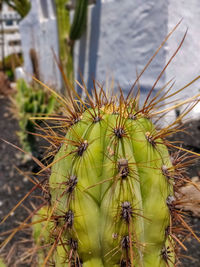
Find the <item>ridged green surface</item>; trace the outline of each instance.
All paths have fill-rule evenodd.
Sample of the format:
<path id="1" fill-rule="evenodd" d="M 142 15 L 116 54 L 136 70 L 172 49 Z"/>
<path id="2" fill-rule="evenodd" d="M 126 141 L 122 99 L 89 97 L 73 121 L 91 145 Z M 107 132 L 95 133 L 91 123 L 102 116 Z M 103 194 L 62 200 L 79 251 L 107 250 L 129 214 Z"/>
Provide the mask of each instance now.
<path id="1" fill-rule="evenodd" d="M 35 124 L 29 118 L 40 115 L 45 115 L 53 113 L 56 105 L 56 101 L 55 97 L 51 95 L 51 96 L 42 89 L 41 88 L 33 87 L 28 86 L 22 78 L 17 81 L 17 92 L 13 98 L 14 105 L 18 112 L 16 112 L 19 120 L 19 124 L 20 130 L 18 133 L 19 138 L 22 146 L 25 151 L 30 153 L 35 150 L 35 136 L 29 133 L 35 133 Z"/>
<path id="2" fill-rule="evenodd" d="M 73 81 L 73 53 L 72 48 L 69 44 L 68 39 L 69 39 L 70 25 L 70 16 L 69 12 L 66 8 L 65 6 L 68 1 L 69 0 L 55 0 L 56 11 L 57 17 L 58 39 L 59 41 L 59 59 L 63 69 L 64 75 L 71 81 Z"/>
<path id="3" fill-rule="evenodd" d="M 170 214 L 166 201 L 169 195 L 173 195 L 173 188 L 162 171 L 162 166 L 171 167 L 170 159 L 167 149 L 159 138 L 155 145 L 150 137 L 156 130 L 148 118 L 129 119 L 122 116 L 101 111 L 101 120 L 97 122 L 92 121 L 90 113 L 93 110 L 84 112 L 81 120 L 69 128 L 62 145 L 54 160 L 49 181 L 50 186 L 52 218 L 57 218 L 60 231 L 62 231 L 62 241 L 65 245 L 59 244 L 50 257 L 54 258 L 62 255 L 63 261 L 61 265 L 57 261 L 56 266 L 81 266 L 85 267 L 92 266 L 100 267 L 119 266 L 129 266 L 162 267 L 166 266 L 166 262 L 161 251 L 169 245 L 166 235 L 166 230 L 170 222 Z M 171 252 L 168 266 L 173 266 L 173 252 Z M 75 249 L 70 239 L 76 242 Z M 81 146 L 86 148 L 80 152 Z M 73 186 L 69 182 L 76 181 Z M 79 259 L 83 265 L 78 264 Z M 123 134 L 119 135 L 122 129 Z"/>
<path id="4" fill-rule="evenodd" d="M 79 39 L 86 28 L 87 18 L 87 14 L 88 0 L 77 0 L 76 3 L 75 11 L 73 20 L 70 31 L 70 38 L 71 40 L 75 40 Z"/>

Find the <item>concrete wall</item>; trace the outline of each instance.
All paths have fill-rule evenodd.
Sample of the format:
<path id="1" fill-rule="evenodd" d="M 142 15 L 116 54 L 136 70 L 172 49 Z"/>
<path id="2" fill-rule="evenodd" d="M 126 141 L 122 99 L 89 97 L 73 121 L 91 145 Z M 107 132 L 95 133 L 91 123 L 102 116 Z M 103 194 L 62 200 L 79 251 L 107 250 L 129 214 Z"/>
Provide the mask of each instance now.
<path id="1" fill-rule="evenodd" d="M 34 49 L 36 51 L 39 67 L 40 80 L 45 83 L 52 87 L 57 89 L 57 90 L 61 89 L 61 80 L 60 73 L 57 67 L 53 54 L 52 49 L 53 49 L 58 57 L 58 41 L 57 30 L 56 17 L 55 10 L 53 5 L 53 1 L 41 0 L 32 0 L 31 3 L 32 5 L 31 10 L 27 16 L 20 23 L 20 29 L 24 59 L 24 69 L 26 73 L 26 77 L 30 82 L 33 72 L 33 68 L 30 56 L 30 49 Z"/>
<path id="2" fill-rule="evenodd" d="M 171 56 L 178 46 L 188 26 L 188 33 L 185 41 L 180 51 L 173 60 L 160 79 L 155 88 L 154 93 L 172 78 L 175 77 L 176 82 L 174 86 L 173 90 L 177 90 L 195 77 L 200 73 L 200 53 L 199 55 L 200 47 L 200 5 L 199 0 L 193 0 L 189 1 L 185 0 L 176 1 L 172 0 L 165 1 L 145 0 L 96 0 L 96 4 L 89 5 L 87 32 L 82 36 L 81 40 L 76 42 L 74 51 L 75 73 L 75 78 L 80 80 L 79 73 L 81 72 L 83 75 L 89 90 L 92 88 L 92 77 L 104 84 L 110 77 L 115 79 L 115 88 L 119 84 L 126 94 L 135 80 L 137 75 L 136 73 L 140 73 L 148 61 L 166 36 L 178 22 L 183 17 L 183 21 L 170 39 L 160 51 L 139 81 L 142 93 L 142 101 L 146 97 L 147 93 L 168 61 Z M 36 50 L 38 58 L 40 70 L 40 79 L 49 85 L 60 89 L 62 84 L 60 74 L 52 54 L 52 47 L 58 56 L 58 47 L 57 28 L 55 14 L 52 4 L 54 0 L 32 0 L 32 7 L 31 11 L 28 15 L 20 24 L 23 48 L 25 60 L 25 69 L 28 74 L 33 73 L 29 52 L 31 47 Z M 179 95 L 179 99 L 183 99 L 199 92 L 199 83 L 196 83 Z M 196 106 L 190 117 L 198 117 L 200 114 L 200 107 Z M 170 115 L 174 118 L 174 112 Z"/>
<path id="3" fill-rule="evenodd" d="M 169 20 L 168 25 L 168 31 L 170 31 L 177 22 L 182 19 L 181 24 L 173 36 L 169 41 L 166 48 L 167 50 L 167 60 L 173 52 L 177 47 L 181 40 L 186 30 L 188 30 L 187 35 L 183 44 L 180 50 L 169 67 L 166 73 L 167 81 L 173 77 L 174 77 L 176 82 L 174 86 L 174 91 L 182 87 L 191 81 L 200 74 L 200 29 L 200 0 L 193 0 L 189 1 L 185 0 L 176 1 L 170 0 L 168 7 L 168 16 Z M 200 93 L 200 81 L 198 81 L 180 93 L 177 98 L 181 99 L 185 99 L 194 95 Z M 200 119 L 200 104 L 198 104 L 193 110 L 187 118 L 193 118 Z M 185 108 L 183 107 L 181 111 Z"/>
<path id="4" fill-rule="evenodd" d="M 74 54 L 75 56 L 75 74 L 79 80 L 79 71 L 83 74 L 89 89 L 92 88 L 91 77 L 95 77 L 99 82 L 105 82 L 107 75 L 113 76 L 117 86 L 118 82 L 126 93 L 133 83 L 136 77 L 136 72 L 140 72 L 168 33 L 178 22 L 183 17 L 183 21 L 169 41 L 159 53 L 140 80 L 140 83 L 143 95 L 143 99 L 149 89 L 157 78 L 160 72 L 167 62 L 170 56 L 175 50 L 179 44 L 187 26 L 189 27 L 187 37 L 180 51 L 162 76 L 155 89 L 156 91 L 165 84 L 169 79 L 176 76 L 176 83 L 173 90 L 178 89 L 190 81 L 200 73 L 200 53 L 199 55 L 200 47 L 200 22 L 199 18 L 200 14 L 200 5 L 199 0 L 193 0 L 189 1 L 185 0 L 177 1 L 170 0 L 166 1 L 145 0 L 99 0 L 96 4 L 90 7 L 87 32 L 76 45 Z M 179 94 L 181 99 L 197 93 L 200 85 L 196 84 L 184 92 Z M 193 112 L 192 116 L 199 116 L 200 108 L 196 108 L 197 114 Z"/>
<path id="5" fill-rule="evenodd" d="M 104 82 L 107 74 L 112 75 L 117 83 L 119 82 L 123 89 L 127 92 L 136 77 L 136 71 L 140 72 L 143 68 L 155 49 L 159 46 L 162 39 L 166 36 L 168 29 L 168 4 L 164 1 L 157 1 L 152 0 L 148 1 L 139 0 L 135 1 L 129 0 L 125 2 L 122 0 L 105 1 L 97 1 L 96 5 L 90 8 L 91 10 L 85 48 L 83 49 L 85 40 L 84 36 L 77 46 L 75 50 L 76 73 L 80 69 L 87 81 L 94 75 L 99 82 Z M 141 84 L 144 90 L 151 84 L 161 68 L 164 64 L 166 55 L 164 48 L 143 77 Z M 85 64 L 80 67 L 79 62 L 82 62 L 85 56 Z M 88 81 L 89 89 L 91 86 L 90 80 Z M 155 18 L 161 23 L 155 23 Z M 161 81 L 163 85 L 164 76 Z"/>

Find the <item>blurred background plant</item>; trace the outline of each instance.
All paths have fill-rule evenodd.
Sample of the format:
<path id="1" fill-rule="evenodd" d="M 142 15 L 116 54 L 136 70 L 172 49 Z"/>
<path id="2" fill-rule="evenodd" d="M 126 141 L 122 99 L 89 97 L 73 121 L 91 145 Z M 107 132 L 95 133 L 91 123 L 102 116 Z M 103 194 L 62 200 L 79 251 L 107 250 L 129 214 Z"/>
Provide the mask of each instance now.
<path id="1" fill-rule="evenodd" d="M 67 36 L 69 35 L 70 29 L 70 15 L 69 10 L 65 8 L 66 0 L 55 0 L 56 11 L 57 19 L 57 25 L 59 44 L 59 59 L 60 63 L 62 66 L 63 73 L 68 76 L 71 81 L 73 80 L 73 52 L 69 43 L 68 44 L 68 40 Z"/>
<path id="2" fill-rule="evenodd" d="M 28 58 L 22 47 L 22 52 L 9 54 L 5 57 L 5 51 L 2 50 L 2 57 L 0 63 L 0 69 L 3 70 L 5 78 L 7 76 L 10 82 L 17 82 L 14 86 L 16 92 L 11 96 L 12 106 L 12 112 L 19 121 L 20 132 L 18 131 L 20 142 L 24 150 L 30 153 L 35 153 L 35 136 L 30 132 L 35 133 L 35 124 L 28 118 L 40 115 L 47 115 L 53 112 L 56 106 L 54 97 L 34 82 L 27 79 L 27 75 L 21 77 L 15 74 L 15 70 L 19 68 L 23 69 L 23 64 L 30 60 L 33 77 L 34 76 L 39 79 L 44 76 L 41 72 L 42 68 L 40 60 L 42 56 L 40 50 L 41 46 L 34 45 L 34 41 L 29 44 L 34 46 L 28 47 Z M 53 5 L 56 16 L 59 52 L 59 56 L 54 57 L 54 61 L 57 61 L 57 67 L 61 73 L 64 80 L 63 87 L 66 82 L 66 77 L 72 83 L 74 82 L 73 67 L 73 50 L 76 39 L 77 40 L 82 36 L 86 29 L 87 19 L 87 12 L 88 0 L 78 0 L 74 2 L 63 0 L 56 0 L 51 2 Z M 28 0 L 0 0 L 0 9 L 2 16 L 1 22 L 4 23 L 5 31 L 5 35 L 12 28 L 6 28 L 7 18 L 6 12 L 11 12 L 10 9 L 3 9 L 5 5 L 9 6 L 14 11 L 21 16 L 17 21 L 16 19 L 15 28 L 19 23 L 19 30 L 24 22 L 27 28 L 27 22 L 26 20 L 29 16 L 29 12 L 33 9 L 36 2 L 32 2 Z M 44 12 L 46 19 L 49 14 L 49 10 L 44 9 L 49 7 L 44 1 L 40 3 L 42 12 Z M 73 8 L 74 12 L 74 16 L 72 20 L 70 18 L 70 13 Z M 67 95 L 67 91 L 63 88 L 62 90 L 63 94 Z M 5 86 L 2 86 L 2 92 L 5 91 Z M 22 44 L 26 38 L 21 38 Z M 34 31 L 28 34 L 35 35 Z M 59 91 L 59 88 L 54 88 L 58 91 Z M 13 13 L 13 19 L 15 16 Z M 51 54 L 53 55 L 52 49 Z"/>
<path id="3" fill-rule="evenodd" d="M 55 0 L 56 11 L 57 17 L 58 32 L 59 44 L 59 54 L 60 66 L 62 66 L 62 72 L 73 84 L 74 80 L 74 75 L 73 71 L 74 67 L 73 60 L 73 52 L 74 44 L 76 40 L 80 39 L 86 29 L 87 19 L 87 14 L 88 0 L 77 0 L 75 6 L 73 6 L 72 2 L 68 0 L 69 1 L 63 0 Z M 75 9 L 73 19 L 70 23 L 70 10 L 73 8 Z"/>
<path id="4" fill-rule="evenodd" d="M 6 265 L 4 263 L 3 259 L 0 258 L 0 267 L 6 267 Z"/>
<path id="5" fill-rule="evenodd" d="M 1 0 L 0 3 L 0 8 L 2 7 L 2 3 L 4 2 L 14 10 L 22 17 L 20 18 L 24 18 L 28 13 L 31 7 L 31 4 L 29 0 Z"/>
<path id="6" fill-rule="evenodd" d="M 15 73 L 15 68 L 23 65 L 23 57 L 21 53 L 13 53 L 4 58 L 4 67 L 2 61 L 0 61 L 0 68 L 1 70 L 4 69 L 5 74 L 8 76 L 9 80 L 13 82 L 15 80 L 15 76 L 14 71 Z"/>
<path id="7" fill-rule="evenodd" d="M 40 116 L 45 116 L 54 112 L 57 106 L 55 97 L 35 83 L 32 84 L 32 86 L 28 85 L 23 79 L 19 79 L 17 83 L 16 89 L 16 93 L 11 97 L 12 105 L 11 109 L 14 116 L 18 119 L 19 123 L 20 131 L 17 132 L 22 147 L 26 152 L 36 154 L 37 150 L 35 146 L 35 140 L 36 138 L 34 134 L 36 131 L 36 127 L 34 122 L 29 118 Z"/>

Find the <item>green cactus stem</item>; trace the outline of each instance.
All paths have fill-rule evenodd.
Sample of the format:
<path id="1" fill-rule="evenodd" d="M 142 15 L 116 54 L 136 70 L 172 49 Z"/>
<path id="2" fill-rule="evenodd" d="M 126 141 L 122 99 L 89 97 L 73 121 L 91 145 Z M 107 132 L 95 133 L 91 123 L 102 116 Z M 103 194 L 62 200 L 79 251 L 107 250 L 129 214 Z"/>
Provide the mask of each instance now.
<path id="1" fill-rule="evenodd" d="M 141 108 L 139 104 L 140 89 L 134 93 L 133 89 L 142 74 L 161 48 L 159 48 L 138 77 L 127 97 L 123 96 L 122 89 L 117 93 L 104 91 L 102 86 L 94 82 L 94 89 L 91 96 L 85 87 L 81 85 L 86 97 L 84 102 L 74 89 L 70 87 L 70 96 L 64 98 L 55 93 L 56 97 L 63 106 L 62 113 L 56 116 L 44 117 L 45 122 L 44 137 L 51 145 L 48 149 L 48 155 L 52 156 L 53 160 L 45 166 L 41 163 L 37 163 L 41 168 L 34 181 L 33 192 L 35 188 L 41 189 L 43 202 L 16 230 L 8 236 L 0 247 L 4 248 L 17 231 L 30 226 L 33 230 L 34 243 L 33 252 L 37 254 L 38 266 L 75 267 L 168 267 L 177 266 L 179 247 L 185 248 L 183 243 L 188 233 L 200 241 L 199 237 L 195 234 L 185 220 L 185 215 L 180 208 L 180 204 L 185 202 L 179 189 L 185 182 L 189 181 L 185 168 L 192 159 L 187 153 L 200 157 L 198 153 L 189 151 L 167 140 L 168 135 L 180 131 L 180 123 L 183 118 L 191 109 L 192 101 L 194 106 L 199 100 L 200 94 L 169 108 L 163 107 L 163 102 L 176 94 L 170 92 L 174 81 L 169 82 L 153 97 L 152 92 L 166 67 L 160 73 Z M 166 127 L 160 127 L 163 114 L 184 104 L 190 104 L 176 120 Z M 56 120 L 56 127 L 48 127 L 47 120 Z M 176 92 L 177 93 L 194 83 L 198 77 Z M 179 148 L 178 152 L 170 155 L 169 148 Z M 162 45 L 167 41 L 172 31 L 166 38 Z M 4 223 L 11 212 L 3 219 Z M 176 55 L 176 49 L 170 60 Z"/>
<path id="2" fill-rule="evenodd" d="M 173 127 L 180 122 L 178 117 L 175 122 L 163 129 L 159 129 L 152 119 L 155 113 L 153 101 L 162 102 L 163 96 L 149 100 L 150 104 L 145 103 L 140 110 L 138 96 L 125 98 L 122 93 L 117 96 L 108 97 L 102 88 L 93 91 L 93 98 L 84 88 L 89 101 L 83 102 L 77 95 L 77 101 L 71 95 L 71 101 L 63 99 L 63 104 L 66 111 L 65 120 L 63 127 L 64 137 L 60 137 L 53 134 L 47 136 L 51 144 L 56 139 L 58 149 L 53 152 L 55 156 L 53 162 L 41 171 L 51 168 L 51 174 L 48 181 L 47 200 L 42 215 L 45 225 L 35 224 L 34 236 L 39 233 L 39 237 L 35 239 L 35 243 L 42 248 L 46 243 L 49 247 L 46 251 L 42 250 L 42 266 L 48 266 L 49 262 L 57 266 L 109 267 L 113 266 L 138 267 L 170 267 L 175 266 L 177 259 L 177 247 L 182 243 L 178 234 L 186 230 L 190 232 L 199 240 L 184 220 L 176 205 L 182 200 L 177 200 L 176 192 L 186 177 L 181 161 L 186 159 L 178 155 L 170 156 L 168 149 L 169 143 L 165 140 L 169 134 L 178 129 Z M 40 221 L 40 213 L 36 221 Z"/>
<path id="3" fill-rule="evenodd" d="M 17 83 L 17 93 L 13 96 L 12 101 L 15 107 L 14 111 L 17 118 L 19 122 L 20 131 L 18 133 L 19 138 L 22 146 L 25 151 L 30 153 L 36 150 L 35 143 L 35 136 L 32 134 L 35 133 L 35 126 L 34 122 L 30 120 L 30 117 L 41 115 L 49 114 L 53 112 L 55 108 L 56 103 L 55 102 L 56 100 L 54 96 L 50 95 L 46 92 L 43 89 L 29 86 L 26 83 L 23 79 L 19 79 Z M 17 108 L 17 113 L 16 111 Z"/>
<path id="4" fill-rule="evenodd" d="M 81 120 L 69 128 L 63 141 L 64 143 L 55 157 L 49 182 L 52 207 L 56 206 L 53 216 L 57 218 L 63 230 L 62 237 L 67 242 L 73 240 L 77 242 L 76 252 L 73 251 L 71 260 L 66 254 L 65 263 L 81 261 L 84 266 L 94 266 L 94 261 L 97 266 L 126 266 L 129 261 L 132 266 L 166 266 L 166 260 L 161 253 L 169 241 L 165 231 L 170 224 L 170 212 L 167 204 L 169 197 L 173 195 L 173 187 L 169 182 L 162 170 L 163 166 L 171 167 L 168 151 L 161 139 L 154 141 L 153 136 L 156 132 L 154 125 L 148 119 L 140 116 L 133 121 L 127 114 L 127 110 L 115 114 L 105 106 L 101 109 L 87 110 L 82 114 Z M 70 244 L 65 246 L 67 251 L 73 250 Z M 171 244 L 170 257 L 174 258 L 172 244 Z"/>
<path id="5" fill-rule="evenodd" d="M 79 39 L 85 30 L 86 28 L 87 20 L 87 16 L 88 0 L 77 0 L 75 9 L 74 18 L 71 26 L 70 33 L 70 40 L 74 41 L 75 40 Z"/>
<path id="6" fill-rule="evenodd" d="M 69 42 L 70 22 L 70 16 L 69 12 L 66 8 L 66 3 L 69 1 L 63 0 L 55 0 L 56 9 L 57 17 L 58 37 L 59 41 L 59 58 L 62 65 L 62 71 L 63 71 L 65 75 L 72 83 L 73 79 L 73 50 Z"/>

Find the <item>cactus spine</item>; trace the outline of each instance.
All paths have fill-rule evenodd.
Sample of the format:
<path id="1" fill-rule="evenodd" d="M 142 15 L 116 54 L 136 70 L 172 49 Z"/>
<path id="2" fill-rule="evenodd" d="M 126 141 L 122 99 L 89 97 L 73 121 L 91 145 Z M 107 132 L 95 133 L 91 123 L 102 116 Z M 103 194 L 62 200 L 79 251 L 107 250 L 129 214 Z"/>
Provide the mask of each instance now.
<path id="1" fill-rule="evenodd" d="M 55 93 L 63 107 L 62 116 L 52 116 L 44 119 L 55 119 L 60 126 L 44 128 L 44 138 L 49 141 L 52 146 L 52 151 L 47 155 L 54 157 L 53 161 L 46 166 L 39 162 L 41 169 L 34 183 L 34 188 L 40 188 L 43 194 L 44 201 L 1 245 L 2 250 L 18 230 L 32 226 L 35 245 L 32 253 L 37 252 L 38 266 L 75 267 L 169 267 L 176 266 L 178 246 L 185 248 L 183 234 L 190 232 L 199 242 L 200 240 L 185 221 L 183 213 L 178 209 L 183 200 L 179 190 L 180 186 L 188 180 L 185 170 L 187 154 L 181 154 L 181 150 L 190 152 L 180 147 L 180 151 L 170 156 L 168 148 L 177 146 L 165 139 L 168 135 L 178 131 L 181 120 L 191 109 L 190 105 L 173 123 L 162 129 L 153 120 L 159 121 L 163 114 L 173 108 L 158 110 L 162 107 L 161 103 L 175 94 L 170 92 L 172 81 L 167 83 L 155 96 L 150 98 L 152 91 L 165 70 L 166 66 L 156 80 L 145 101 L 143 107 L 139 108 L 139 101 L 140 89 L 134 95 L 131 89 L 126 99 L 120 89 L 119 95 L 108 96 L 100 85 L 97 91 L 95 82 L 93 95 L 89 95 L 85 86 L 81 86 L 87 98 L 85 102 L 80 98 L 67 80 L 68 98 L 63 98 Z M 139 79 L 158 52 L 160 47 L 155 53 L 137 79 L 132 88 L 137 84 Z M 183 102 L 184 104 L 199 101 L 200 93 Z M 176 92 L 177 93 L 195 82 L 198 77 Z M 176 28 L 178 24 L 171 33 L 166 37 L 165 42 Z M 177 49 L 169 61 L 177 54 Z M 10 213 L 2 220 L 5 222 Z M 26 223 L 32 217 L 32 223 Z M 182 106 L 179 102 L 175 107 Z M 59 134 L 54 129 L 60 129 Z"/>
<path id="2" fill-rule="evenodd" d="M 137 109 L 136 99 L 127 102 L 121 94 L 118 100 L 107 99 L 101 90 L 94 102 L 89 96 L 89 103 L 84 103 L 82 108 L 75 102 L 68 107 L 67 132 L 64 138 L 60 141 L 61 145 L 51 165 L 51 174 L 49 180 L 49 208 L 41 209 L 42 217 L 47 221 L 41 230 L 41 225 L 34 224 L 34 233 L 40 233 L 36 243 L 41 245 L 39 241 L 42 235 L 46 243 L 51 243 L 51 249 L 46 251 L 42 257 L 44 266 L 51 261 L 55 262 L 55 266 L 82 266 L 86 267 L 93 266 L 138 266 L 153 267 L 175 266 L 175 242 L 172 236 L 172 229 L 173 213 L 176 214 L 174 192 L 175 188 L 173 178 L 176 171 L 171 161 L 165 141 L 161 134 L 162 130 L 158 130 L 144 111 Z M 34 220 L 39 222 L 39 213 Z"/>

